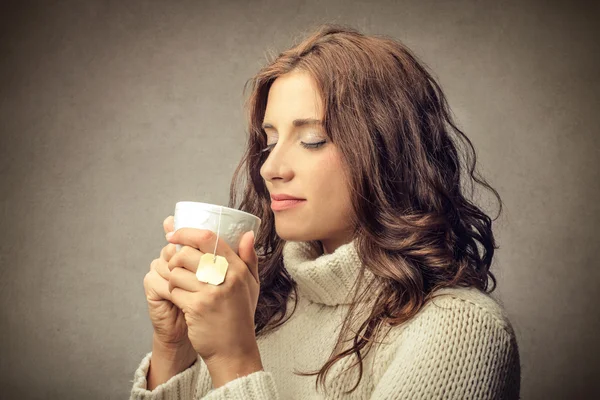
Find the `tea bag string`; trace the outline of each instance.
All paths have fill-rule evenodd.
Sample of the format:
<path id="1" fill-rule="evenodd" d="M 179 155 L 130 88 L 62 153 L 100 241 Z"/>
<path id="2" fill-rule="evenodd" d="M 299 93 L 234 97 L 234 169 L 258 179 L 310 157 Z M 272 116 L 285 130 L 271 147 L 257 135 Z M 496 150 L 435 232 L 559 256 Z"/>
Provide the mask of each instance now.
<path id="1" fill-rule="evenodd" d="M 219 217 L 218 226 L 217 235 L 214 252 L 213 253 L 213 263 L 216 263 L 216 252 L 219 236 L 220 231 L 220 227 L 222 211 L 223 206 L 220 206 L 220 210 Z"/>

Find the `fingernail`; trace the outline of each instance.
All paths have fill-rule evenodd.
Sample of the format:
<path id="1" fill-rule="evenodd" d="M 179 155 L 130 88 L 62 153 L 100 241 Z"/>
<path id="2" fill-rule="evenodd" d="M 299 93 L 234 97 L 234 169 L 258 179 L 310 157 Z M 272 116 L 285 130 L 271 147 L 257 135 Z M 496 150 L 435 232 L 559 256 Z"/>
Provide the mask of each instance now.
<path id="1" fill-rule="evenodd" d="M 168 240 L 173 236 L 174 232 L 170 232 L 166 234 L 166 239 Z"/>

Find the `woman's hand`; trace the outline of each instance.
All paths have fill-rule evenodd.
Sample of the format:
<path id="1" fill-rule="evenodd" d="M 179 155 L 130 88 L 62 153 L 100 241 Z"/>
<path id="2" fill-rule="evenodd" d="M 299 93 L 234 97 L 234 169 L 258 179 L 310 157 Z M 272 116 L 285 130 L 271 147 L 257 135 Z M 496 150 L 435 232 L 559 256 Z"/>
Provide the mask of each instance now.
<path id="1" fill-rule="evenodd" d="M 240 360 L 255 361 L 260 358 L 255 336 L 254 317 L 258 300 L 260 285 L 258 271 L 258 258 L 254 248 L 254 237 L 251 231 L 243 235 L 239 247 L 239 257 L 223 239 L 219 237 L 216 254 L 227 259 L 228 267 L 224 282 L 218 286 L 199 281 L 196 276 L 197 267 L 201 256 L 206 253 L 213 253 L 217 236 L 213 231 L 190 228 L 180 228 L 167 240 L 171 243 L 182 245 L 180 251 L 174 254 L 168 263 L 170 273 L 168 289 L 171 295 L 171 301 L 183 311 L 188 330 L 188 336 L 194 348 L 207 364 L 224 364 Z"/>
<path id="2" fill-rule="evenodd" d="M 179 349 L 187 348 L 193 353 L 193 348 L 188 337 L 187 327 L 183 312 L 171 301 L 171 294 L 169 290 L 169 279 L 171 272 L 167 265 L 176 251 L 176 246 L 173 244 L 169 244 L 161 250 L 159 258 L 153 260 L 150 265 L 150 270 L 146 275 L 144 279 L 144 287 L 147 300 L 150 318 L 153 326 L 155 339 L 166 348 Z M 168 216 L 163 222 L 163 226 L 165 233 L 173 232 L 173 216 Z"/>

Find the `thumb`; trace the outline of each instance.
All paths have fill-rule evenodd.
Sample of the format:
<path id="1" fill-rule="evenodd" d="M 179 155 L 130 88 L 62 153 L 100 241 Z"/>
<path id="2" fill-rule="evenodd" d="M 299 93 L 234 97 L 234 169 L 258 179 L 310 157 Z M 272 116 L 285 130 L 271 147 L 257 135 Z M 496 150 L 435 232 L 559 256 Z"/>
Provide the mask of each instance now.
<path id="1" fill-rule="evenodd" d="M 255 240 L 253 231 L 247 231 L 243 236 L 240 242 L 239 249 L 239 256 L 246 264 L 249 270 L 259 284 L 260 282 L 258 272 L 258 257 L 254 248 Z"/>

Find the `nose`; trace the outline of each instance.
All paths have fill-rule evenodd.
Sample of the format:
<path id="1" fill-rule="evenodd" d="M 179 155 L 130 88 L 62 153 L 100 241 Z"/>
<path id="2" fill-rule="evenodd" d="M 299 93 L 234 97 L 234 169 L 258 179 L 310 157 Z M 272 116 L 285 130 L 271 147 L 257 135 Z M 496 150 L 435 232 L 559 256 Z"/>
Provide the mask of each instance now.
<path id="1" fill-rule="evenodd" d="M 292 169 L 291 169 L 289 157 L 286 158 L 284 149 L 277 143 L 271 150 L 260 169 L 260 173 L 264 180 L 270 182 L 276 179 L 290 180 L 293 175 Z"/>

